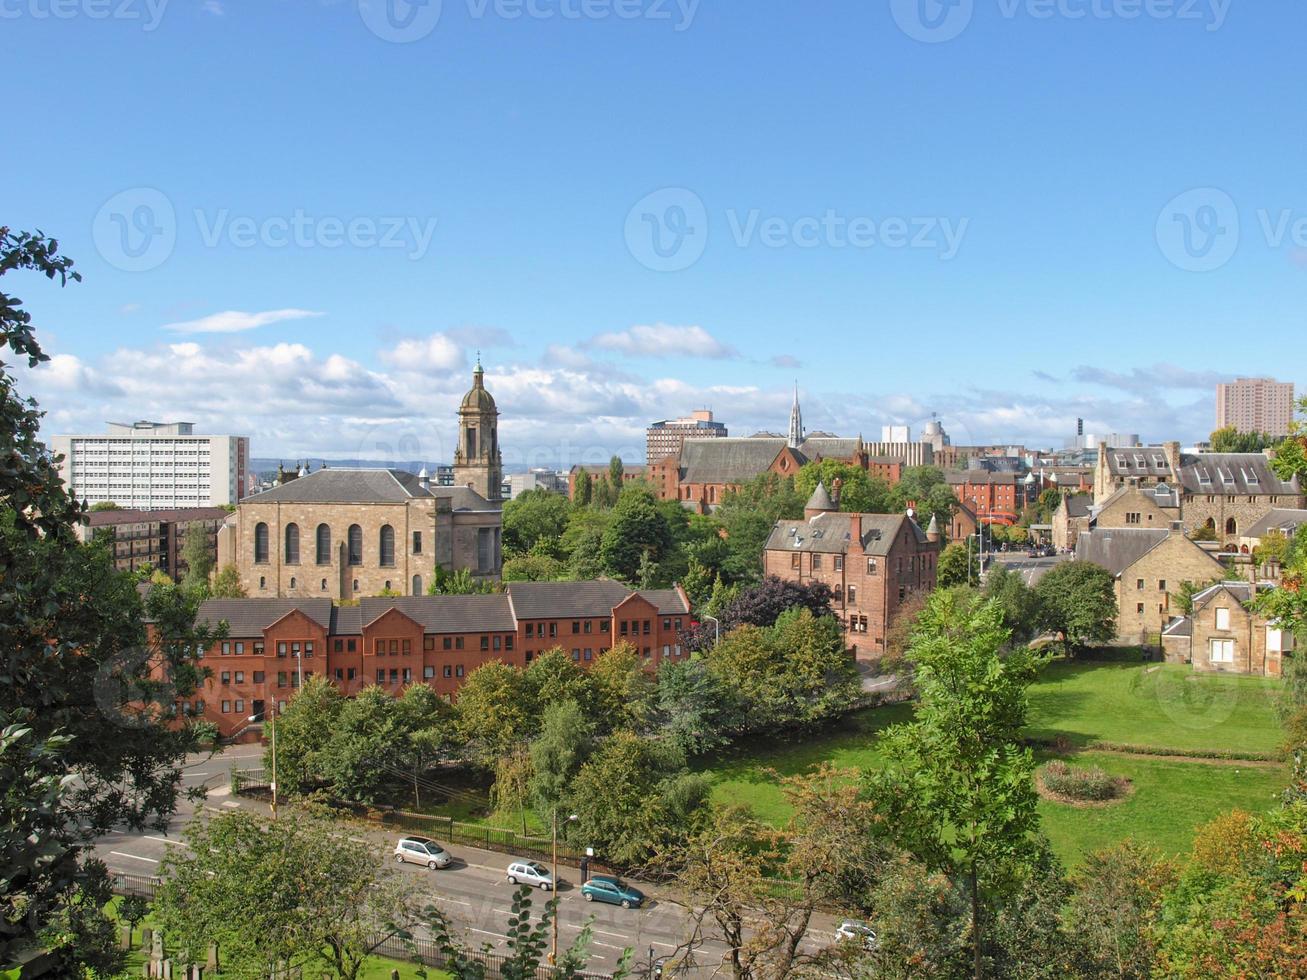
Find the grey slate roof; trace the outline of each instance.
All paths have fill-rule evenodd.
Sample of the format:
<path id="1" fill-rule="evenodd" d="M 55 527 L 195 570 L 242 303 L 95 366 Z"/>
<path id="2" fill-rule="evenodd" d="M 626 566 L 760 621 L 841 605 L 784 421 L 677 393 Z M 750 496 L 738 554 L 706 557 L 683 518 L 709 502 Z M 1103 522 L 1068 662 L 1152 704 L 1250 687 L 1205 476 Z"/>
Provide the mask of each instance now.
<path id="1" fill-rule="evenodd" d="M 121 508 L 97 511 L 93 511 L 88 514 L 88 523 L 90 527 L 100 527 L 127 524 L 164 522 L 182 523 L 192 521 L 225 520 L 230 513 L 223 507 L 193 507 L 151 510 Z"/>
<path id="2" fill-rule="evenodd" d="M 1163 635 L 1170 636 L 1175 636 L 1192 637 L 1192 629 L 1193 625 L 1191 617 L 1181 616 L 1173 620 L 1163 628 Z"/>
<path id="3" fill-rule="evenodd" d="M 1010 471 L 998 472 L 987 470 L 969 470 L 959 471 L 950 470 L 945 473 L 946 482 L 951 485 L 984 484 L 1014 485 L 1022 482 L 1024 478 L 1022 474 Z"/>
<path id="4" fill-rule="evenodd" d="M 805 510 L 834 511 L 838 509 L 826 489 L 823 482 L 819 480 L 813 492 L 805 506 Z"/>
<path id="5" fill-rule="evenodd" d="M 483 510 L 497 508 L 475 491 L 466 487 L 446 487 L 432 486 L 425 490 L 416 475 L 400 469 L 325 468 L 247 498 L 242 502 L 353 503 L 399 503 L 416 498 L 449 498 L 454 510 Z"/>
<path id="6" fill-rule="evenodd" d="M 504 594 L 462 595 L 395 597 L 371 597 L 361 599 L 358 607 L 360 626 L 366 626 L 393 608 L 421 624 L 427 633 L 445 633 L 515 631 L 516 625 L 508 596 Z"/>
<path id="7" fill-rule="evenodd" d="M 223 620 L 229 624 L 228 635 L 235 638 L 262 636 L 263 630 L 294 610 L 299 610 L 321 626 L 330 627 L 334 615 L 330 599 L 311 598 L 307 599 L 247 598 L 243 599 L 210 599 L 201 603 L 196 615 L 197 622 L 214 625 Z"/>
<path id="8" fill-rule="evenodd" d="M 686 440 L 681 455 L 681 482 L 691 484 L 743 484 L 767 471 L 786 444 L 784 439 L 749 437 L 695 440 Z"/>
<path id="9" fill-rule="evenodd" d="M 690 614 L 690 608 L 682 597 L 681 593 L 675 589 L 662 589 L 660 590 L 639 590 L 639 595 L 654 604 L 661 614 L 686 615 Z"/>
<path id="10" fill-rule="evenodd" d="M 1162 482 L 1155 487 L 1122 486 L 1118 488 L 1099 505 L 1095 509 L 1100 512 L 1119 499 L 1132 493 L 1137 492 L 1149 498 L 1160 508 L 1174 510 L 1178 510 L 1181 506 L 1179 491 Z"/>
<path id="11" fill-rule="evenodd" d="M 1071 518 L 1080 518 L 1088 516 L 1092 505 L 1093 498 L 1091 494 L 1077 494 L 1068 497 L 1066 503 L 1068 516 Z"/>
<path id="12" fill-rule="evenodd" d="M 859 441 L 855 438 L 825 437 L 813 435 L 804 440 L 800 445 L 799 449 L 808 459 L 814 459 L 818 456 L 828 459 L 834 458 L 845 459 L 852 457 Z"/>
<path id="13" fill-rule="evenodd" d="M 870 556 L 885 556 L 906 522 L 912 530 L 919 544 L 925 544 L 926 535 L 916 522 L 903 515 L 857 514 L 860 519 L 860 541 L 853 538 L 854 514 L 827 512 L 806 520 L 782 520 L 775 523 L 765 546 L 766 550 L 812 552 L 839 554 L 860 553 Z"/>
<path id="14" fill-rule="evenodd" d="M 1240 603 L 1250 602 L 1254 596 L 1254 589 L 1251 583 L 1244 581 L 1230 581 L 1218 583 L 1193 596 L 1193 607 L 1195 611 L 1206 606 L 1210 602 L 1221 594 L 1228 592 Z"/>
<path id="15" fill-rule="evenodd" d="M 517 619 L 578 618 L 591 618 L 611 615 L 612 608 L 628 596 L 632 591 L 616 580 L 596 580 L 584 582 L 513 582 L 506 587 Z"/>
<path id="16" fill-rule="evenodd" d="M 1307 510 L 1275 508 L 1271 510 L 1262 518 L 1245 531 L 1241 536 L 1253 538 L 1262 538 L 1270 529 L 1279 530 L 1288 535 L 1294 534 L 1300 525 L 1307 524 Z"/>
<path id="17" fill-rule="evenodd" d="M 1077 539 L 1076 559 L 1091 562 L 1105 568 L 1115 576 L 1119 575 L 1166 539 L 1171 532 L 1165 529 L 1153 528 L 1128 529 L 1115 528 L 1111 529 L 1098 529 L 1080 534 Z"/>
<path id="18" fill-rule="evenodd" d="M 1276 475 L 1265 453 L 1205 453 L 1180 455 L 1180 473 L 1173 473 L 1165 449 L 1158 447 L 1139 447 L 1130 449 L 1114 449 L 1107 452 L 1108 467 L 1113 475 L 1127 477 L 1147 477 L 1176 482 L 1186 493 L 1210 495 L 1254 495 L 1261 494 L 1294 495 L 1301 493 L 1296 480 L 1284 482 Z"/>

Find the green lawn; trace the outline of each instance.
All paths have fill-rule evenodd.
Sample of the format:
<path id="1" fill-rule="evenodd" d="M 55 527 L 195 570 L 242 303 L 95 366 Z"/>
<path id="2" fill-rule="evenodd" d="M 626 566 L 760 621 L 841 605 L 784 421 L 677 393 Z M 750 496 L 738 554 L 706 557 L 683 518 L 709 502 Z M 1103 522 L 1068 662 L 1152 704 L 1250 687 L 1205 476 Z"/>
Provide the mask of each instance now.
<path id="1" fill-rule="evenodd" d="M 1031 690 L 1031 734 L 1045 739 L 1064 734 L 1076 746 L 1096 740 L 1188 750 L 1273 752 L 1281 739 L 1273 708 L 1278 681 L 1193 674 L 1184 667 L 1147 664 L 1132 660 L 1049 664 Z M 1265 810 L 1288 779 L 1286 765 L 1220 764 L 1170 757 L 1141 757 L 1090 751 L 1075 755 L 1074 763 L 1093 764 L 1131 779 L 1136 790 L 1130 799 L 1102 808 L 1078 808 L 1043 800 L 1040 806 L 1044 830 L 1063 860 L 1073 865 L 1083 854 L 1131 835 L 1167 853 L 1180 854 L 1191 846 L 1194 827 L 1230 809 Z M 779 826 L 791 813 L 771 768 L 784 776 L 804 771 L 826 760 L 839 767 L 867 770 L 879 765 L 878 734 L 884 727 L 910 718 L 911 707 L 901 705 L 858 712 L 825 734 L 796 742 L 754 742 L 701 767 L 713 778 L 715 800 L 747 804 L 761 819 Z"/>
<path id="2" fill-rule="evenodd" d="M 1274 679 L 1220 675 L 1196 674 L 1183 665 L 1144 664 L 1137 662 L 1055 662 L 1048 665 L 1030 692 L 1032 735 L 1039 737 L 1067 736 L 1073 744 L 1082 745 L 1094 740 L 1190 750 L 1275 752 L 1283 737 L 1273 708 L 1281 683 Z"/>

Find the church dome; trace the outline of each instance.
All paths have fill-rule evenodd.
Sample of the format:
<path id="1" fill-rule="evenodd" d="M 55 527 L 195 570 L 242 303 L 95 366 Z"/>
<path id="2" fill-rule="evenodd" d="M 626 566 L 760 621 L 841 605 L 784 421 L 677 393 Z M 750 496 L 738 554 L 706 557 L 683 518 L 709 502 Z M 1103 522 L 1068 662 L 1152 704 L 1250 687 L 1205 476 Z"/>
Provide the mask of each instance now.
<path id="1" fill-rule="evenodd" d="M 460 413 L 493 413 L 497 411 L 494 399 L 484 386 L 484 372 L 479 357 L 473 375 L 473 386 L 463 397 L 460 407 Z"/>

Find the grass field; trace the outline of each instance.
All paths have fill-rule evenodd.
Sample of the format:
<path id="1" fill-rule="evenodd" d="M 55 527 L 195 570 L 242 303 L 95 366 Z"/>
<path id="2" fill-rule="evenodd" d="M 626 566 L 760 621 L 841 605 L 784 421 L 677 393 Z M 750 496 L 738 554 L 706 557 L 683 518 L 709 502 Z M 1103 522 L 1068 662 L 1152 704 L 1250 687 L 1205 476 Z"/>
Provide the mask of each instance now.
<path id="1" fill-rule="evenodd" d="M 1128 661 L 1052 663 L 1031 690 L 1031 736 L 1047 738 L 1063 735 L 1075 746 L 1100 741 L 1185 750 L 1274 752 L 1281 737 L 1273 707 L 1278 682 L 1249 678 L 1195 675 L 1183 667 Z M 1076 754 L 1073 762 L 1096 765 L 1130 779 L 1136 788 L 1130 799 L 1104 807 L 1082 808 L 1041 800 L 1043 829 L 1064 861 L 1073 865 L 1083 854 L 1129 835 L 1147 842 L 1167 853 L 1180 854 L 1191 846 L 1194 827 L 1231 808 L 1266 810 L 1288 777 L 1286 765 L 1215 763 L 1181 758 L 1136 756 L 1089 751 Z M 864 771 L 879 766 L 878 732 L 911 716 L 910 706 L 901 705 L 860 712 L 825 734 L 795 743 L 754 742 L 701 767 L 713 777 L 716 800 L 748 804 L 761 819 L 780 826 L 791 812 L 771 770 L 787 775 L 805 771 L 823 761 Z"/>

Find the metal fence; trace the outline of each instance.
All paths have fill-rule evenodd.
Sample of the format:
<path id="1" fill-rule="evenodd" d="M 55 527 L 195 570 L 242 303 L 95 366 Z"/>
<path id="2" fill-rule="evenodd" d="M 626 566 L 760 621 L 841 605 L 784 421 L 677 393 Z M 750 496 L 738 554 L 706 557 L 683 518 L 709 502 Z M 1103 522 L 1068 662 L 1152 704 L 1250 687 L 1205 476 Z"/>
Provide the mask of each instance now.
<path id="1" fill-rule="evenodd" d="M 114 894 L 125 896 L 139 896 L 152 901 L 155 897 L 158 888 L 162 880 L 153 876 L 137 875 L 122 873 L 114 873 L 112 877 L 111 886 Z"/>
<path id="2" fill-rule="evenodd" d="M 247 795 L 255 793 L 271 792 L 271 782 L 263 768 L 239 769 L 233 768 L 230 772 L 230 785 L 232 793 L 238 795 Z"/>

